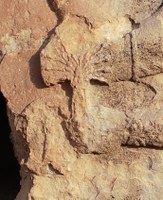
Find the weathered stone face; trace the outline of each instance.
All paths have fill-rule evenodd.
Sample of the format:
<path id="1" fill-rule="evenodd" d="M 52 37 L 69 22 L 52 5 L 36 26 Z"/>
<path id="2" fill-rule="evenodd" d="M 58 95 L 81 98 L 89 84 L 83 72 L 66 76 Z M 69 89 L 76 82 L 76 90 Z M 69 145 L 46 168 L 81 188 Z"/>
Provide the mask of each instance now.
<path id="1" fill-rule="evenodd" d="M 44 7 L 48 12 L 41 15 L 42 6 L 38 8 L 37 15 L 41 22 L 44 18 L 42 24 L 47 25 L 42 33 L 41 25 L 20 30 L 11 36 L 3 34 L 1 38 L 1 49 L 3 53 L 0 59 L 2 70 L 0 74 L 0 80 L 1 90 L 9 101 L 10 114 L 9 114 L 13 133 L 12 134 L 15 152 L 22 167 L 22 189 L 16 199 L 45 199 L 49 200 L 58 199 L 114 199 L 118 200 L 125 199 L 141 199 L 145 200 L 152 199 L 161 199 L 162 192 L 163 122 L 162 108 L 163 104 L 163 74 L 163 13 L 161 0 L 140 1 L 112 0 L 87 0 L 56 0 L 48 1 L 50 8 Z M 58 23 L 53 25 L 49 9 L 54 10 L 58 19 Z M 46 28 L 50 32 L 45 40 Z M 43 5 L 49 5 L 45 1 Z M 33 52 L 37 52 L 33 58 Z M 3 80 L 7 77 L 7 83 Z M 29 1 L 28 6 L 33 3 Z M 53 31 L 51 35 L 50 26 Z"/>
<path id="2" fill-rule="evenodd" d="M 158 92 L 155 84 L 160 84 L 147 77 L 153 75 L 152 79 L 159 80 L 155 77 L 162 72 L 163 65 L 162 60 L 162 26 L 159 18 L 160 14 L 151 17 L 140 24 L 134 24 L 130 17 L 123 18 L 124 30 L 117 28 L 117 34 L 111 37 L 113 25 L 109 22 L 96 28 L 90 27 L 89 20 L 85 16 L 75 17 L 72 15 L 67 15 L 62 23 L 57 28 L 55 34 L 41 54 L 42 75 L 45 82 L 48 86 L 57 84 L 68 80 L 72 91 L 70 98 L 70 113 L 64 121 L 66 128 L 69 132 L 71 138 L 83 152 L 91 152 L 106 153 L 108 146 L 115 145 L 152 146 L 157 146 L 161 147 L 163 145 L 162 136 L 162 127 L 163 119 L 161 113 L 162 104 L 158 96 Z M 119 23 L 114 22 L 114 27 L 120 26 Z"/>

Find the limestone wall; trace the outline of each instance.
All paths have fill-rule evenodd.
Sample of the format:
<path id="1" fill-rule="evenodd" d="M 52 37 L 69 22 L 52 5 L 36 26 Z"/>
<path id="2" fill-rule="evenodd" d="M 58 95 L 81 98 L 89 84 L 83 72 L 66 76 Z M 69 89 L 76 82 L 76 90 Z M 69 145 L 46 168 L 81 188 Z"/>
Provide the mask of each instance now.
<path id="1" fill-rule="evenodd" d="M 161 200 L 163 191 L 163 72 L 163 0 L 47 0 L 10 1 L 0 1 L 1 30 L 0 35 L 0 90 L 8 101 L 8 114 L 12 131 L 11 135 L 14 146 L 15 154 L 21 166 L 21 189 L 16 199 L 21 200 L 98 200 Z"/>

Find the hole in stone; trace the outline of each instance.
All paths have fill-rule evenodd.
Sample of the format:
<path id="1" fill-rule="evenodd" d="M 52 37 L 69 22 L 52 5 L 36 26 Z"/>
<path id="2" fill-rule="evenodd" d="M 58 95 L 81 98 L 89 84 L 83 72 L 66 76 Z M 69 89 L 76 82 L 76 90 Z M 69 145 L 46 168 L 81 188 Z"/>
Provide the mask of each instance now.
<path id="1" fill-rule="evenodd" d="M 96 79 L 91 79 L 90 82 L 91 85 L 95 85 L 104 86 L 108 86 L 108 83 L 104 82 L 106 81 L 103 81 Z"/>
<path id="2" fill-rule="evenodd" d="M 10 134 L 11 130 L 10 128 L 8 119 L 7 114 L 6 100 L 0 91 L 0 199 L 3 200 L 14 200 L 20 189 L 20 182 L 21 178 L 19 173 L 20 167 L 14 155 L 14 152 L 12 144 L 10 138 Z"/>

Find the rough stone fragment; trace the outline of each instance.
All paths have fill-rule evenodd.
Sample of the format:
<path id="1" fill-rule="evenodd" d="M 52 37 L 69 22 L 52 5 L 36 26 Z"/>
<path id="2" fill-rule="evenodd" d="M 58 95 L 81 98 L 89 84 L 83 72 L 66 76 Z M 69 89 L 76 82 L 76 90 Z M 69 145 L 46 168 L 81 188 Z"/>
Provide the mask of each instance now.
<path id="1" fill-rule="evenodd" d="M 0 89 L 8 101 L 8 114 L 12 131 L 11 136 L 14 147 L 15 154 L 21 166 L 21 188 L 16 200 L 54 200 L 59 199 L 122 200 L 155 200 L 162 199 L 163 159 L 163 90 L 163 76 L 162 72 L 163 54 L 162 32 L 163 23 L 162 0 L 76 0 L 10 1 L 0 1 L 0 15 L 2 24 L 0 36 Z"/>
<path id="2" fill-rule="evenodd" d="M 90 1 L 84 0 L 77 1 L 75 0 L 61 1 L 57 0 L 53 0 L 51 1 L 56 2 L 56 4 L 61 11 L 65 14 L 69 13 L 73 15 L 76 15 L 84 17 L 88 20 L 86 21 L 89 22 L 94 26 L 99 26 L 100 24 L 104 24 L 107 20 L 111 23 L 117 23 L 117 20 L 121 17 L 128 15 L 137 22 L 141 22 L 155 13 L 161 8 L 162 4 L 162 0 L 127 0 L 129 1 L 124 0 L 118 1 L 120 0 L 88 0 Z"/>
<path id="3" fill-rule="evenodd" d="M 135 75 L 138 77 L 145 77 L 161 73 L 163 72 L 163 27 L 162 22 L 160 17 L 163 12 L 163 9 L 159 14 L 146 20 L 141 24 L 140 28 L 133 31 L 133 47 L 134 55 Z"/>
<path id="4" fill-rule="evenodd" d="M 113 38 L 108 37 L 110 25 L 108 25 L 104 33 L 102 28 L 90 28 L 86 22 L 81 18 L 68 16 L 56 30 L 56 35 L 53 36 L 47 47 L 43 50 L 41 56 L 42 74 L 44 81 L 48 86 L 63 82 L 68 80 L 72 91 L 71 100 L 71 113 L 70 118 L 66 120 L 65 124 L 73 140 L 82 152 L 96 152 L 100 153 L 107 152 L 108 146 L 118 144 L 118 145 L 126 143 L 130 145 L 142 146 L 151 145 L 162 146 L 162 140 L 161 138 L 162 130 L 156 131 L 157 142 L 153 139 L 144 139 L 143 143 L 141 137 L 147 138 L 153 133 L 153 129 L 148 125 L 148 130 L 146 134 L 141 134 L 139 127 L 137 135 L 133 137 L 132 123 L 126 112 L 134 112 L 137 108 L 146 110 L 152 104 L 157 92 L 153 86 L 144 80 L 138 80 L 144 76 L 139 76 L 138 68 L 140 68 L 139 64 L 137 68 L 137 49 L 134 45 L 134 42 L 138 36 L 142 39 L 144 34 L 145 39 L 150 32 L 147 31 L 142 34 L 135 34 L 141 30 L 141 28 L 132 31 L 134 33 L 126 33 L 126 35 L 118 35 Z M 106 85 L 100 88 L 99 94 L 97 93 L 98 85 Z M 147 53 L 144 55 L 141 51 L 140 55 L 146 60 Z M 98 96 L 106 97 L 102 99 L 100 106 Z M 159 38 L 160 33 L 158 30 L 158 34 L 153 36 Z M 144 48 L 145 42 L 141 40 L 141 44 Z M 161 64 L 161 49 L 159 55 L 160 56 L 159 63 Z M 154 43 L 149 37 L 147 41 Z M 148 19 L 144 27 L 148 26 Z M 91 93 L 94 86 L 94 94 Z M 154 110 L 154 115 L 158 112 Z M 160 45 L 159 40 L 156 44 Z M 79 32 L 79 26 L 82 27 Z M 160 124 L 154 121 L 152 123 Z M 152 67 L 155 65 L 150 63 Z M 156 18 L 151 17 L 152 20 Z M 151 72 L 155 74 L 154 70 Z M 129 23 L 133 26 L 132 22 Z"/>

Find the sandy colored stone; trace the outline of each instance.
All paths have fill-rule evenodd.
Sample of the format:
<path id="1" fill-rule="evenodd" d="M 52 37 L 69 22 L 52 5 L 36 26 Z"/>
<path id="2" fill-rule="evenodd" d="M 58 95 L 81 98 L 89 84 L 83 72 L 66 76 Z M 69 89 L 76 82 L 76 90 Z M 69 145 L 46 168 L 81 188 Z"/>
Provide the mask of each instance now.
<path id="1" fill-rule="evenodd" d="M 109 21 L 103 30 L 103 25 L 97 28 L 90 27 L 87 22 L 80 17 L 71 16 L 67 15 L 62 23 L 56 29 L 56 33 L 41 54 L 42 76 L 47 86 L 54 85 L 66 81 L 72 89 L 71 100 L 70 104 L 71 110 L 71 115 L 65 122 L 66 127 L 70 133 L 72 139 L 82 152 L 96 152 L 101 153 L 106 152 L 110 145 L 114 144 L 126 144 L 140 146 L 152 145 L 157 146 L 162 146 L 162 117 L 160 112 L 161 104 L 157 98 L 157 91 L 154 86 L 145 79 L 148 75 L 147 73 L 142 81 L 143 76 L 139 75 L 141 68 L 141 63 L 145 62 L 144 68 L 147 70 L 146 63 L 149 68 L 152 66 L 151 72 L 155 75 L 157 75 L 153 68 L 156 64 L 154 62 L 158 63 L 157 69 L 161 69 L 162 62 L 162 29 L 161 20 L 158 21 L 161 11 L 157 15 L 152 16 L 147 20 L 142 22 L 144 28 L 134 27 L 134 23 L 130 18 L 123 21 L 128 29 L 124 30 L 124 34 L 119 33 L 113 37 L 109 37 L 112 26 Z M 161 45 L 158 51 L 151 46 L 154 45 Z M 149 112 L 153 114 L 151 119 L 146 120 Z M 143 119 L 140 117 L 142 110 L 144 114 Z M 91 85 L 93 85 L 94 95 L 91 94 L 92 89 Z M 156 29 L 152 29 L 152 24 L 155 24 Z M 131 115 L 134 111 L 135 116 L 131 118 Z M 156 115 L 161 117 L 158 122 L 158 117 L 154 117 Z M 101 88 L 100 89 L 97 96 L 97 88 Z M 158 110 L 154 109 L 157 104 Z M 139 48 L 140 44 L 144 49 Z M 143 50 L 147 48 L 147 53 Z M 159 127 L 157 132 L 155 127 Z M 141 28 L 143 33 L 140 35 Z M 149 54 L 150 50 L 154 53 Z M 148 26 L 149 21 L 152 23 Z M 137 56 L 141 55 L 142 59 Z M 143 38 L 149 43 L 146 43 Z M 101 84 L 104 86 L 99 87 Z"/>
<path id="2" fill-rule="evenodd" d="M 143 0 L 139 1 L 129 0 L 89 0 L 64 0 L 34 1 L 0 2 L 0 12 L 2 27 L 0 35 L 0 89 L 8 101 L 8 115 L 12 131 L 11 135 L 16 157 L 21 167 L 21 189 L 17 196 L 16 200 L 88 200 L 113 200 L 155 200 L 162 199 L 163 159 L 163 115 L 162 111 L 163 103 L 163 77 L 162 72 L 163 64 L 163 13 L 161 0 Z"/>
<path id="3" fill-rule="evenodd" d="M 134 52 L 135 72 L 136 76 L 141 77 L 145 77 L 161 73 L 163 72 L 163 61 L 162 63 L 163 57 L 163 31 L 162 18 L 161 16 L 163 12 L 163 10 L 161 10 L 158 14 L 145 20 L 141 25 L 140 28 L 133 31 L 133 48 Z"/>

